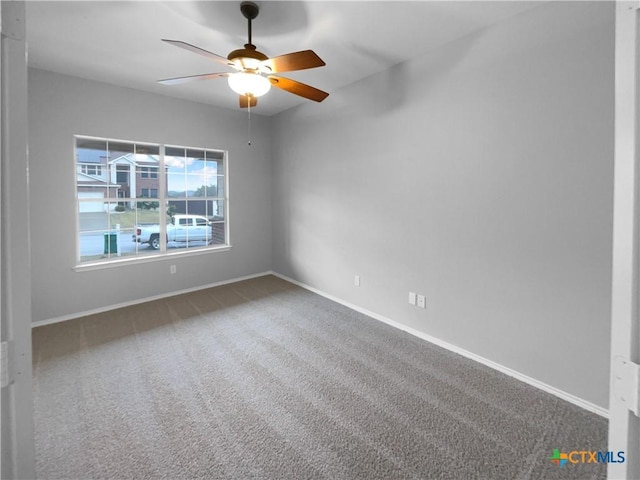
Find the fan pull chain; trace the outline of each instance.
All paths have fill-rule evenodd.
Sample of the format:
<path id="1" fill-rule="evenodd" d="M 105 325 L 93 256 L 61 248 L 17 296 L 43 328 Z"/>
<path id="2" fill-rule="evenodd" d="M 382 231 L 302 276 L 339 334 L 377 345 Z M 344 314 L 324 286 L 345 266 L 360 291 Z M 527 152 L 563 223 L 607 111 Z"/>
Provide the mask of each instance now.
<path id="1" fill-rule="evenodd" d="M 251 146 L 251 102 L 249 97 L 247 97 L 248 105 L 248 145 Z"/>

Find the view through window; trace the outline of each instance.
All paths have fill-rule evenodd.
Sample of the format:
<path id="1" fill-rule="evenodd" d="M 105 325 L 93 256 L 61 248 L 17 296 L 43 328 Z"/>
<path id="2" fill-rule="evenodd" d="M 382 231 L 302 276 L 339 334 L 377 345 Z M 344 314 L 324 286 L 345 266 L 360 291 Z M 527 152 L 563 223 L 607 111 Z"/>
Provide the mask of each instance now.
<path id="1" fill-rule="evenodd" d="M 156 256 L 174 252 L 217 248 L 228 245 L 226 181 L 226 152 L 219 150 L 192 148 L 76 136 L 76 186 L 78 225 L 78 263 L 104 263 L 128 257 L 141 257 Z"/>

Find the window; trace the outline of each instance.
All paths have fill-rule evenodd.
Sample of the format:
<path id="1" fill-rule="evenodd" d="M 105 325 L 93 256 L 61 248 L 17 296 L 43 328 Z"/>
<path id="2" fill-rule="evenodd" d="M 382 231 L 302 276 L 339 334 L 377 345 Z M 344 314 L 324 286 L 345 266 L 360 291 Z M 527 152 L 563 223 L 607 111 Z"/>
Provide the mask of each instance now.
<path id="1" fill-rule="evenodd" d="M 141 178 L 158 178 L 158 170 L 157 168 L 149 167 L 142 167 L 141 166 L 140 171 Z"/>
<path id="2" fill-rule="evenodd" d="M 119 170 L 121 171 L 116 170 L 116 183 L 121 184 L 125 184 L 125 185 L 129 183 L 129 175 L 128 170 Z"/>
<path id="3" fill-rule="evenodd" d="M 84 165 L 80 165 L 82 173 L 87 175 L 98 176 L 102 175 L 102 167 L 99 165 L 90 165 L 82 164 Z"/>
<path id="4" fill-rule="evenodd" d="M 109 263 L 125 259 L 150 258 L 183 252 L 206 251 L 228 247 L 226 151 L 172 146 L 76 136 L 76 161 L 78 174 L 76 178 L 76 197 L 78 261 L 79 265 Z"/>

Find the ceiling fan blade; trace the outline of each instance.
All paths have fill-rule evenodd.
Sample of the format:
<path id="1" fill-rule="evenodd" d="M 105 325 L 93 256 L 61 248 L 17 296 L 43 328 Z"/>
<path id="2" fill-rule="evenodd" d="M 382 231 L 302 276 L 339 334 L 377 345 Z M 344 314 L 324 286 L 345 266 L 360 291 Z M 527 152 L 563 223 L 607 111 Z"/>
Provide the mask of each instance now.
<path id="1" fill-rule="evenodd" d="M 328 93 L 297 81 L 274 75 L 269 75 L 268 78 L 271 82 L 273 86 L 314 101 L 321 102 L 329 95 Z"/>
<path id="2" fill-rule="evenodd" d="M 182 41 L 174 40 L 162 39 L 162 41 L 198 54 L 206 57 L 219 63 L 229 66 L 233 66 L 232 62 L 226 58 L 221 56 L 190 44 Z"/>
<path id="3" fill-rule="evenodd" d="M 240 108 L 255 107 L 257 104 L 257 98 L 255 97 L 251 97 L 243 95 L 239 95 L 239 100 Z"/>
<path id="4" fill-rule="evenodd" d="M 295 52 L 268 59 L 263 62 L 263 64 L 270 69 L 272 73 L 285 72 L 320 67 L 326 65 L 324 61 L 316 54 L 311 50 L 305 50 L 303 51 Z"/>
<path id="5" fill-rule="evenodd" d="M 158 80 L 158 83 L 166 85 L 172 85 L 185 83 L 202 80 L 206 80 L 224 77 L 228 77 L 230 73 L 209 73 L 207 74 L 195 75 L 191 76 L 171 78 L 169 79 Z"/>

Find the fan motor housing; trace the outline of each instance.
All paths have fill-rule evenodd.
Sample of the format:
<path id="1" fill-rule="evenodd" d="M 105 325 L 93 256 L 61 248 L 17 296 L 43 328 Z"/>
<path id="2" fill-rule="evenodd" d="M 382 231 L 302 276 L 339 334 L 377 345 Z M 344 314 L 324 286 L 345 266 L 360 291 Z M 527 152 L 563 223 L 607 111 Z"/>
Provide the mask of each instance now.
<path id="1" fill-rule="evenodd" d="M 257 51 L 255 45 L 251 44 L 245 44 L 243 49 L 238 49 L 230 52 L 227 58 L 231 61 L 238 59 L 245 58 L 249 58 L 254 59 L 260 61 L 268 60 L 268 57 L 263 52 Z"/>

